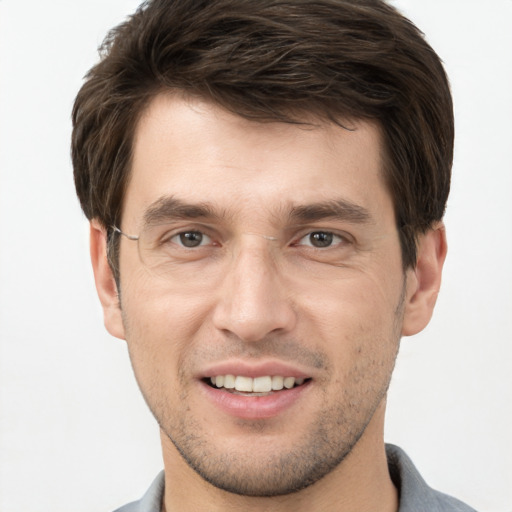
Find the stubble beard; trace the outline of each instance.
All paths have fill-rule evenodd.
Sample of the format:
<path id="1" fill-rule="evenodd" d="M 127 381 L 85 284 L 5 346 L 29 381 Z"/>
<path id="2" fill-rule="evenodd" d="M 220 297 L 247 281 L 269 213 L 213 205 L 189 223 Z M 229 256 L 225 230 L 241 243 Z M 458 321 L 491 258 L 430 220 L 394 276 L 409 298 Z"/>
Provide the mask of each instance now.
<path id="1" fill-rule="evenodd" d="M 405 283 L 395 313 L 392 338 L 381 338 L 380 343 L 392 343 L 394 348 L 385 359 L 372 359 L 371 348 L 361 355 L 360 359 L 350 371 L 346 382 L 360 384 L 341 391 L 339 402 L 323 409 L 316 417 L 310 428 L 293 448 L 281 453 L 278 447 L 255 454 L 252 449 L 244 451 L 222 451 L 212 441 L 216 435 L 209 433 L 198 422 L 186 414 L 188 399 L 186 391 L 179 397 L 184 409 L 180 414 L 175 414 L 171 406 L 164 401 L 154 402 L 150 396 L 165 396 L 163 392 L 158 393 L 152 385 L 145 389 L 139 381 L 139 386 L 150 409 L 157 420 L 162 431 L 169 439 L 187 464 L 205 481 L 222 490 L 242 496 L 255 497 L 273 497 L 291 494 L 303 490 L 326 476 L 343 462 L 363 435 L 380 404 L 385 400 L 399 347 L 405 292 Z M 245 428 L 265 435 L 264 419 L 245 423 Z M 251 446 L 250 435 L 246 446 Z M 153 385 L 158 386 L 156 378 Z"/>
<path id="2" fill-rule="evenodd" d="M 265 450 L 266 454 L 256 454 L 249 450 L 245 453 L 233 451 L 220 453 L 212 447 L 204 437 L 190 432 L 201 432 L 188 422 L 186 432 L 182 427 L 171 434 L 161 426 L 164 433 L 172 442 L 185 461 L 203 480 L 220 489 L 238 495 L 252 497 L 271 497 L 287 495 L 303 490 L 321 479 L 339 466 L 350 453 L 364 432 L 373 414 L 363 426 L 352 424 L 348 418 L 340 417 L 340 410 L 334 411 L 327 410 L 317 417 L 313 428 L 296 447 L 281 454 L 277 445 L 273 451 Z M 333 416 L 339 418 L 334 423 Z M 255 424 L 254 431 L 259 428 Z M 250 440 L 246 445 L 251 446 Z"/>
<path id="3" fill-rule="evenodd" d="M 346 459 L 365 432 L 377 409 L 385 399 L 396 357 L 396 352 L 392 360 L 385 363 L 388 369 L 385 375 L 380 375 L 378 384 L 374 381 L 376 373 L 382 370 L 382 361 L 374 361 L 368 366 L 354 368 L 351 379 L 362 383 L 370 381 L 368 387 L 342 391 L 338 402 L 322 409 L 315 417 L 301 439 L 285 450 L 276 445 L 255 451 L 251 436 L 266 436 L 265 420 L 244 421 L 244 427 L 248 433 L 247 450 L 221 450 L 215 443 L 215 434 L 207 433 L 201 425 L 182 414 L 173 417 L 164 410 L 153 411 L 164 434 L 168 437 L 187 464 L 203 479 L 219 489 L 242 496 L 259 497 L 273 497 L 291 494 L 305 489 L 330 473 Z M 290 429 L 293 436 L 294 424 L 282 426 L 283 431 Z M 187 404 L 187 395 L 183 394 L 180 402 Z"/>

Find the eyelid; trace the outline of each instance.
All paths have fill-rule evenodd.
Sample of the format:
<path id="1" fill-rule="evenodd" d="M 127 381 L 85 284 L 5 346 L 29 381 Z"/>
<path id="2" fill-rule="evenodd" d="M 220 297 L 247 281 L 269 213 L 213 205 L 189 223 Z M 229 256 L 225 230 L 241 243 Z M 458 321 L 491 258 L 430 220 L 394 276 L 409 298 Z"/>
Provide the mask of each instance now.
<path id="1" fill-rule="evenodd" d="M 312 243 L 310 239 L 312 234 L 318 233 L 314 231 L 307 234 L 299 239 L 296 245 L 315 249 L 320 250 L 324 250 L 331 249 L 338 246 L 341 243 L 343 243 L 344 239 L 338 235 L 334 233 L 323 231 L 320 233 L 333 234 L 332 244 L 328 245 L 324 247 L 317 247 Z"/>
<path id="2" fill-rule="evenodd" d="M 168 224 L 154 227 L 155 230 L 162 231 L 158 238 L 162 241 L 165 241 L 180 234 L 190 232 L 199 232 L 202 234 L 211 238 L 219 238 L 214 228 L 204 224 L 193 222 L 169 222 Z"/>
<path id="3" fill-rule="evenodd" d="M 169 236 L 165 237 L 163 243 L 169 242 L 176 245 L 182 249 L 191 250 L 195 250 L 209 246 L 216 245 L 214 239 L 208 234 L 201 230 L 197 229 L 184 229 L 174 232 Z M 187 233 L 199 233 L 203 236 L 200 244 L 192 247 L 188 247 L 181 242 L 180 236 Z"/>
<path id="4" fill-rule="evenodd" d="M 355 243 L 354 237 L 347 232 L 334 229 L 324 228 L 315 228 L 309 227 L 303 230 L 298 236 L 295 236 L 292 245 L 299 245 L 299 242 L 306 237 L 314 233 L 328 233 L 340 238 L 346 243 L 350 244 Z M 334 244 L 329 247 L 334 247 L 338 244 Z"/>
<path id="5" fill-rule="evenodd" d="M 185 233 L 198 232 L 209 239 L 208 244 L 202 243 L 198 247 L 204 247 L 209 244 L 216 242 L 219 238 L 213 229 L 203 224 L 189 223 L 176 223 L 176 225 L 169 224 L 164 228 L 162 233 L 155 237 L 155 245 L 164 245 L 170 242 L 186 249 L 189 248 L 176 241 L 176 237 Z"/>
<path id="6" fill-rule="evenodd" d="M 222 235 L 212 226 L 206 224 L 193 222 L 188 223 L 176 222 L 176 225 L 169 224 L 165 229 L 161 236 L 158 237 L 159 243 L 163 244 L 184 233 L 191 232 L 199 232 L 205 237 L 210 239 L 209 243 L 214 243 L 222 246 L 226 241 L 225 236 L 230 237 L 229 233 Z M 341 238 L 345 243 L 355 243 L 354 237 L 346 231 L 333 228 L 310 226 L 297 226 L 291 229 L 296 233 L 291 236 L 291 241 L 290 245 L 298 245 L 301 240 L 307 236 L 317 232 L 331 233 L 337 237 Z M 263 238 L 273 241 L 278 241 L 279 237 L 264 236 Z M 330 247 L 334 247 L 338 244 L 334 244 Z M 207 245 L 202 243 L 201 246 Z"/>

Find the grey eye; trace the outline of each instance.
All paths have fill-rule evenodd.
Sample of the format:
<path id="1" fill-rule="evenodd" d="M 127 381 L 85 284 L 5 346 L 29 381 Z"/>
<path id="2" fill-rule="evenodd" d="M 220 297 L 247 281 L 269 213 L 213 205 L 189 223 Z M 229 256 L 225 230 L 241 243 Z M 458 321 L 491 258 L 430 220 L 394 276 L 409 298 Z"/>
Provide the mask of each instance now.
<path id="1" fill-rule="evenodd" d="M 195 248 L 210 242 L 210 238 L 202 233 L 198 231 L 187 231 L 178 234 L 174 236 L 171 240 L 175 243 L 184 247 L 189 248 Z"/>
<path id="2" fill-rule="evenodd" d="M 308 235 L 309 239 L 309 244 L 314 247 L 323 248 L 331 246 L 335 237 L 334 233 L 318 231 L 320 232 L 313 232 Z"/>

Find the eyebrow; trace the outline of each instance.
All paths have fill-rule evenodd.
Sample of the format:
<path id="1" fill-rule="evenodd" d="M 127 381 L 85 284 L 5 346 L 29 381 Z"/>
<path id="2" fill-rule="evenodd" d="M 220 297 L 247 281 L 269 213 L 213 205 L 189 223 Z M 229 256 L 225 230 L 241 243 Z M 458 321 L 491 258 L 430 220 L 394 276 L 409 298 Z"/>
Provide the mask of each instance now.
<path id="1" fill-rule="evenodd" d="M 172 196 L 164 196 L 152 203 L 144 213 L 143 220 L 145 226 L 149 226 L 172 220 L 185 219 L 195 219 L 202 218 L 217 219 L 219 216 L 210 205 L 203 203 L 194 204 L 186 203 Z"/>
<path id="2" fill-rule="evenodd" d="M 371 214 L 366 208 L 344 199 L 333 200 L 303 205 L 292 205 L 289 210 L 288 217 L 290 223 L 301 224 L 329 219 L 336 219 L 358 224 L 368 223 L 372 221 Z M 163 196 L 151 204 L 144 213 L 143 220 L 145 226 L 155 225 L 173 220 L 203 219 L 216 220 L 227 217 L 225 213 L 218 213 L 213 206 L 207 203 L 187 203 L 173 196 Z"/>
<path id="3" fill-rule="evenodd" d="M 342 220 L 357 224 L 369 223 L 372 219 L 370 212 L 364 207 L 343 199 L 322 202 L 306 205 L 301 205 L 293 207 L 289 214 L 291 222 L 304 223 L 313 222 L 321 220 L 332 219 Z"/>

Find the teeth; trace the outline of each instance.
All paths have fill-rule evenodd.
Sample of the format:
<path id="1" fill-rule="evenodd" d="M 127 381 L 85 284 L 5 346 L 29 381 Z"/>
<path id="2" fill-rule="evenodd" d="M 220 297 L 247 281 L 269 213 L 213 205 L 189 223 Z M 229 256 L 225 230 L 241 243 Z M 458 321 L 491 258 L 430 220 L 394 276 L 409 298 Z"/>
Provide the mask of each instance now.
<path id="1" fill-rule="evenodd" d="M 252 392 L 253 390 L 253 379 L 249 377 L 237 376 L 235 380 L 235 388 L 237 391 L 248 392 Z"/>
<path id="2" fill-rule="evenodd" d="M 294 386 L 295 382 L 295 379 L 292 377 L 286 377 L 284 380 L 284 387 L 288 389 L 290 389 Z"/>
<path id="3" fill-rule="evenodd" d="M 263 376 L 265 377 L 258 377 L 253 379 L 252 387 L 252 391 L 255 392 L 270 392 L 272 389 L 272 378 L 268 376 Z"/>
<path id="4" fill-rule="evenodd" d="M 219 388 L 233 389 L 240 392 L 268 393 L 272 391 L 278 391 L 284 388 L 288 389 L 304 384 L 305 378 L 300 378 L 277 376 L 263 376 L 252 378 L 244 376 L 224 375 L 219 375 L 210 378 L 211 384 Z"/>
<path id="5" fill-rule="evenodd" d="M 228 389 L 234 389 L 235 387 L 235 380 L 236 382 L 235 376 L 231 375 L 226 375 L 224 378 L 224 387 Z"/>
<path id="6" fill-rule="evenodd" d="M 272 378 L 272 390 L 282 390 L 284 386 L 283 382 L 284 380 L 284 378 L 280 376 L 275 376 L 273 377 Z"/>

